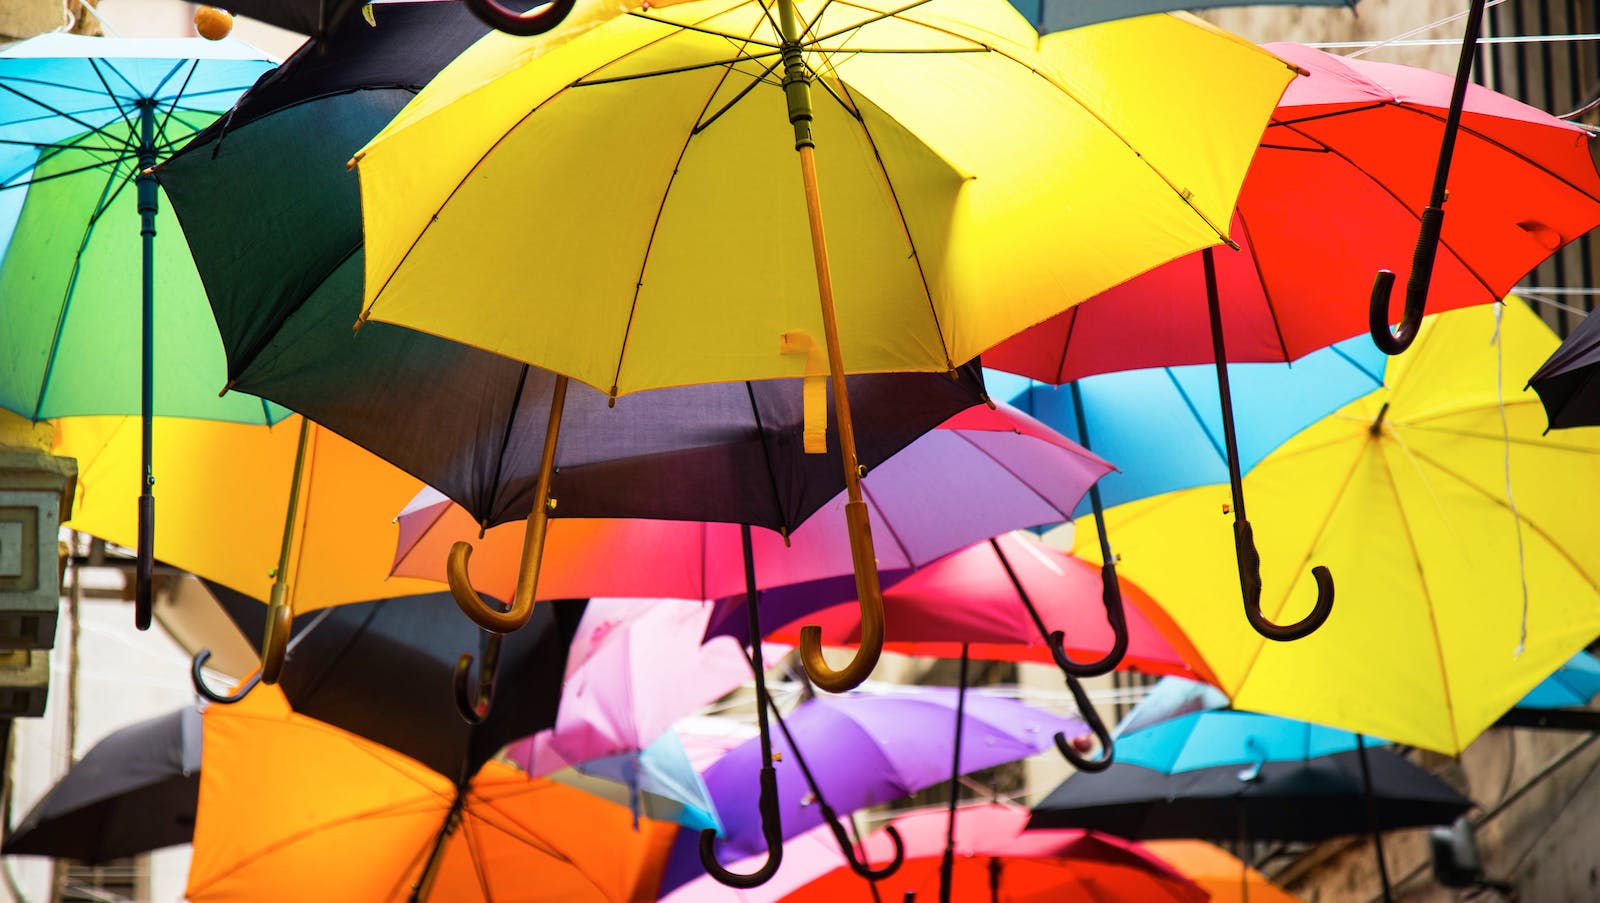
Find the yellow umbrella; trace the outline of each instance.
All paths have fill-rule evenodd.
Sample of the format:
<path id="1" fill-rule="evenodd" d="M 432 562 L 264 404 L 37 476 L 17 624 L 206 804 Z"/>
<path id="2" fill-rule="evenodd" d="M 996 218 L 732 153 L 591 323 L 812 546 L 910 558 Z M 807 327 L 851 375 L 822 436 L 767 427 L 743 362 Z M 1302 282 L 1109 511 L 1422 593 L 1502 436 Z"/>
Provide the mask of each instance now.
<path id="1" fill-rule="evenodd" d="M 1245 476 L 1253 504 L 1279 528 L 1258 538 L 1263 570 L 1277 594 L 1262 599 L 1262 611 L 1280 621 L 1309 600 L 1307 562 L 1322 561 L 1341 573 L 1340 606 L 1317 632 L 1290 645 L 1264 640 L 1236 616 L 1238 581 L 1229 536 L 1208 526 L 1226 513 L 1227 486 L 1210 487 L 1150 498 L 1106 511 L 1124 572 L 1158 599 L 1206 659 L 1236 707 L 1313 721 L 1456 754 L 1519 698 L 1600 632 L 1600 544 L 1594 541 L 1594 516 L 1600 508 L 1600 431 L 1574 431 L 1546 437 L 1539 399 L 1522 391 L 1527 376 L 1558 345 L 1555 336 L 1521 300 L 1430 317 L 1411 355 L 1389 361 L 1385 387 L 1351 404 L 1284 445 Z M 1090 536 L 1082 554 L 1099 551 Z"/>
<path id="2" fill-rule="evenodd" d="M 881 608 L 843 378 L 845 372 L 946 371 L 1021 329 L 1155 264 L 1220 241 L 1256 140 L 1290 75 L 1286 64 L 1235 37 L 1187 19 L 1154 16 L 1051 36 L 1041 54 L 1034 28 L 1002 0 L 831 3 L 826 0 L 699 0 L 615 19 L 576 37 L 529 41 L 491 34 L 444 71 L 357 157 L 364 207 L 367 317 L 388 320 L 537 364 L 615 395 L 673 385 L 782 377 L 811 377 L 808 411 L 821 423 L 824 374 L 833 384 L 864 626 L 862 653 L 843 673 L 827 668 L 815 632 L 801 634 L 807 670 L 827 690 L 852 687 L 871 671 Z M 547 496 L 534 500 L 515 611 L 531 604 Z M 470 594 L 465 548 L 453 556 L 452 587 L 487 629 L 507 629 Z M 552 406 L 550 445 L 556 441 L 558 406 Z"/>
<path id="3" fill-rule="evenodd" d="M 163 482 L 162 524 L 155 543 L 155 557 L 272 604 L 263 649 L 263 679 L 274 681 L 293 614 L 342 603 L 440 590 L 433 581 L 388 577 L 398 533 L 393 518 L 422 487 L 421 482 L 335 434 L 295 416 L 270 427 L 178 418 L 156 418 L 154 440 L 172 465 Z M 78 494 L 69 526 L 121 545 L 133 546 L 138 522 L 121 489 L 140 473 L 141 441 L 139 418 L 81 417 L 55 420 L 55 453 L 79 460 Z"/>

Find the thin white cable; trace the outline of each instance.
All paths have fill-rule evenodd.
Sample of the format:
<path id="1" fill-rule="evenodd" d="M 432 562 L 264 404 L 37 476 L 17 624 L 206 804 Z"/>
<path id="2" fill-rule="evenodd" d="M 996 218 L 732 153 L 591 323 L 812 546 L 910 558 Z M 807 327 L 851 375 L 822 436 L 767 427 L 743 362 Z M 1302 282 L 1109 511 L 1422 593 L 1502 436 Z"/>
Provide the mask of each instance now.
<path id="1" fill-rule="evenodd" d="M 1465 17 L 1469 14 L 1468 10 L 1447 17 L 1412 29 L 1401 33 L 1385 41 L 1372 43 L 1368 47 L 1365 43 L 1357 44 L 1349 44 L 1345 46 L 1360 46 L 1364 48 L 1350 55 L 1352 58 L 1361 56 L 1373 50 L 1386 46 L 1397 44 L 1412 36 L 1455 21 Z M 1484 7 L 1484 12 L 1507 1 L 1506 0 L 1491 0 Z M 1459 40 L 1441 40 L 1436 43 L 1459 43 Z"/>
<path id="2" fill-rule="evenodd" d="M 1414 47 L 1460 45 L 1460 38 L 1443 38 L 1403 40 L 1397 38 L 1380 41 L 1344 41 L 1306 42 L 1305 46 L 1325 50 L 1359 48 L 1358 53 L 1347 54 L 1352 58 L 1383 47 Z M 1514 44 L 1577 43 L 1600 41 L 1600 33 L 1575 33 L 1569 34 L 1504 36 L 1490 36 L 1480 37 L 1477 43 L 1481 45 Z"/>
<path id="3" fill-rule="evenodd" d="M 1503 343 L 1501 339 L 1501 326 L 1504 304 L 1498 302 L 1494 304 L 1495 326 L 1491 341 L 1496 350 L 1496 387 L 1498 411 L 1501 423 L 1504 448 L 1504 468 L 1506 497 L 1515 523 L 1522 599 L 1519 639 L 1515 651 L 1515 656 L 1520 657 L 1526 647 L 1529 601 L 1522 522 L 1516 504 L 1512 487 L 1511 462 L 1511 445 L 1504 393 L 1503 370 Z"/>
<path id="4" fill-rule="evenodd" d="M 101 15 L 95 5 L 89 0 L 80 0 L 80 6 L 97 20 L 109 36 L 120 39 L 122 36 L 117 31 L 113 25 Z M 66 7 L 65 0 L 63 0 L 64 10 Z"/>

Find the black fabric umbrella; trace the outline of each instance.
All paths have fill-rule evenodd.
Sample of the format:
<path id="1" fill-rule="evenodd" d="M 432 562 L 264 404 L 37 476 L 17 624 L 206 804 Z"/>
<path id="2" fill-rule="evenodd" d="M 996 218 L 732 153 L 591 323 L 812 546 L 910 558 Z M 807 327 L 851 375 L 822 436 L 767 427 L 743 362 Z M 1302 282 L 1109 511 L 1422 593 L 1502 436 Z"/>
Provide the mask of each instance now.
<path id="1" fill-rule="evenodd" d="M 1547 412 L 1548 422 L 1547 430 L 1600 425 L 1600 317 L 1589 315 L 1580 323 L 1530 379 L 1528 385 L 1536 391 Z"/>
<path id="2" fill-rule="evenodd" d="M 54 785 L 7 837 L 0 853 L 50 856 L 78 860 L 91 865 L 191 841 L 198 797 L 201 750 L 200 711 L 191 706 L 121 728 L 102 739 Z"/>
<path id="3" fill-rule="evenodd" d="M 221 0 L 211 5 L 232 13 L 245 16 L 274 26 L 308 35 L 320 34 L 333 25 L 352 17 L 359 8 L 367 4 L 370 0 Z"/>
<path id="4" fill-rule="evenodd" d="M 223 337 L 231 387 L 278 401 L 393 462 L 459 503 L 483 526 L 529 517 L 527 565 L 510 613 L 494 609 L 473 595 L 465 566 L 470 546 L 451 556 L 456 601 L 477 623 L 500 634 L 515 629 L 531 608 L 546 517 L 626 517 L 733 522 L 790 532 L 845 487 L 836 427 L 820 430 L 830 417 L 826 393 L 786 380 L 671 388 L 617 398 L 520 363 L 388 324 L 373 322 L 352 333 L 360 308 L 363 265 L 361 205 L 356 177 L 344 165 L 452 56 L 485 29 L 458 2 L 379 5 L 376 28 L 355 17 L 333 24 L 245 94 L 230 113 L 171 158 L 157 174 L 181 220 Z M 850 377 L 859 461 L 869 469 L 984 395 L 975 363 L 952 374 L 889 374 Z M 864 651 L 848 673 L 859 680 L 877 653 Z"/>
<path id="5" fill-rule="evenodd" d="M 1130 839 L 1195 838 L 1229 840 L 1241 838 L 1309 842 L 1368 832 L 1374 826 L 1364 802 L 1360 751 L 1353 750 L 1296 762 L 1270 762 L 1249 766 L 1218 766 L 1173 774 L 1121 761 L 1099 774 L 1074 775 L 1055 788 L 1033 809 L 1028 828 L 1077 828 L 1102 831 Z M 1387 747 L 1366 749 L 1371 779 L 1371 796 L 1376 802 L 1379 830 L 1448 824 L 1474 804 L 1452 788 Z"/>
<path id="6" fill-rule="evenodd" d="M 478 724 L 464 722 L 458 715 L 450 686 L 463 649 L 477 648 L 480 631 L 456 612 L 447 594 L 438 593 L 325 608 L 294 619 L 292 653 L 286 659 L 279 685 L 294 710 L 388 746 L 457 781 L 471 776 L 505 744 L 554 725 L 569 648 L 585 606 L 581 600 L 538 604 L 527 627 L 505 638 L 500 655 L 498 702 Z M 252 643 L 261 641 L 260 602 L 220 585 L 206 582 L 229 616 Z M 215 695 L 197 682 L 201 694 Z"/>

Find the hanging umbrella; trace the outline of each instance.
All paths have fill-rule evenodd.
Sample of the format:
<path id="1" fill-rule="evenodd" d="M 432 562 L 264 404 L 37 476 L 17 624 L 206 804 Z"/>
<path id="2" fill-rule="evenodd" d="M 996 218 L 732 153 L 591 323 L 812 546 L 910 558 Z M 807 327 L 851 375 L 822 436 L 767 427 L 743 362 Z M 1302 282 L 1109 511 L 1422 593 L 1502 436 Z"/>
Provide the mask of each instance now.
<path id="1" fill-rule="evenodd" d="M 669 730 L 641 750 L 592 759 L 552 773 L 550 778 L 628 807 L 636 815 L 659 821 L 672 821 L 692 831 L 709 829 L 718 832 L 722 830 L 710 793 L 689 759 L 687 752 L 675 731 Z"/>
<path id="2" fill-rule="evenodd" d="M 831 378 L 860 596 L 876 622 L 880 596 L 844 373 L 913 370 L 942 372 L 1078 298 L 1060 292 L 1108 286 L 1160 260 L 1220 240 L 1216 225 L 1231 202 L 1240 150 L 1228 138 L 1253 133 L 1258 106 L 1281 90 L 1283 70 L 1232 38 L 1162 19 L 1121 48 L 1064 48 L 1057 60 L 1080 67 L 1069 78 L 1034 53 L 1034 33 L 1009 7 L 964 4 L 959 18 L 936 2 L 909 9 L 728 1 L 640 11 L 555 46 L 489 39 L 462 56 L 356 157 L 364 197 L 366 317 L 400 323 L 550 368 L 615 396 L 656 387 L 774 377 Z M 1122 67 L 1181 51 L 1228 85 L 1228 103 L 1206 111 L 1162 101 L 1159 125 L 1137 122 L 1136 105 L 1100 102 Z M 878 650 L 875 631 L 846 670 L 828 667 L 809 632 L 800 649 L 808 673 L 825 689 L 846 690 L 870 674 Z M 503 233 L 481 227 L 532 202 L 542 216 Z M 529 565 L 538 560 L 545 498 L 537 492 L 529 525 Z M 513 259 L 538 267 L 539 292 L 500 272 Z M 1072 167 L 1022 151 L 1046 142 L 1075 156 Z M 564 160 L 608 175 L 596 185 L 570 178 Z M 444 287 L 475 299 L 469 306 L 433 304 Z M 821 185 L 836 199 L 832 226 L 824 226 Z M 812 122 L 835 147 L 817 159 Z M 817 294 L 796 249 L 810 245 Z M 561 421 L 553 410 L 547 440 L 554 446 Z M 505 322 L 539 322 L 538 330 L 504 329 Z M 802 178 L 797 184 L 788 148 L 797 149 Z M 1062 241 L 1083 253 L 1055 254 Z M 812 104 L 813 80 L 827 99 Z M 1182 79 L 1186 91 L 1208 79 Z"/>
<path id="3" fill-rule="evenodd" d="M 145 424 L 139 499 L 139 565 L 136 581 L 136 625 L 148 629 L 154 517 L 151 418 L 157 414 L 264 423 L 279 419 L 287 412 L 246 396 L 216 397 L 222 364 L 193 265 L 170 217 L 160 215 L 160 192 L 144 172 L 219 114 L 271 64 L 255 49 L 236 42 L 212 43 L 196 39 L 115 39 L 50 33 L 0 50 L 0 193 L 19 214 L 0 260 L 0 288 L 6 329 L 0 336 L 0 404 L 34 421 L 70 415 L 140 414 Z M 140 273 L 142 303 L 136 303 L 129 280 Z"/>
<path id="4" fill-rule="evenodd" d="M 1116 464 L 1118 469 L 1096 483 L 1103 505 L 1112 506 L 1172 491 L 1227 482 L 1228 469 L 1215 368 L 1210 364 L 1111 372 L 1087 377 L 1059 386 L 1028 380 L 1018 392 L 1001 391 L 998 375 L 986 375 L 986 383 L 994 394 Z M 1313 352 L 1291 363 L 1235 363 L 1228 366 L 1231 397 L 1237 421 L 1240 469 L 1245 474 L 1274 449 L 1305 428 L 1382 385 L 1387 359 L 1364 335 Z M 1086 500 L 1075 513 L 1078 517 L 1092 512 Z M 1080 407 L 1084 426 L 1081 433 L 1078 424 Z"/>
<path id="5" fill-rule="evenodd" d="M 199 710 L 189 707 L 124 727 L 107 735 L 87 751 L 7 834 L 0 854 L 52 856 L 95 865 L 157 849 L 191 841 L 200 782 L 201 730 Z"/>
<path id="6" fill-rule="evenodd" d="M 1296 437 L 1255 467 L 1247 480 L 1280 529 L 1262 536 L 1263 573 L 1298 574 L 1309 559 L 1344 564 L 1346 606 L 1321 631 L 1289 648 L 1260 639 L 1220 612 L 1237 578 L 1227 561 L 1227 540 L 1206 529 L 1227 497 L 1215 489 L 1196 489 L 1129 504 L 1108 511 L 1123 569 L 1163 605 L 1202 655 L 1237 708 L 1298 717 L 1454 754 L 1537 683 L 1600 633 L 1599 569 L 1586 512 L 1600 502 L 1600 447 L 1576 434 L 1539 438 L 1540 406 L 1514 395 L 1519 377 L 1556 344 L 1548 329 L 1524 304 L 1513 303 L 1460 311 L 1431 319 L 1425 344 L 1389 366 L 1386 386 Z M 1290 606 L 1303 576 L 1265 597 L 1269 616 Z"/>
<path id="7" fill-rule="evenodd" d="M 1342 59 L 1298 45 L 1276 44 L 1270 48 L 1310 73 L 1290 86 L 1266 131 L 1239 200 L 1231 230 L 1246 253 L 1217 255 L 1208 249 L 1152 271 L 1006 342 L 985 356 L 990 365 L 1054 382 L 1111 370 L 1212 361 L 1216 369 L 1226 457 L 1232 490 L 1237 575 L 1248 621 L 1261 635 L 1277 640 L 1298 640 L 1320 627 L 1333 608 L 1333 573 L 1321 563 L 1311 570 L 1317 586 L 1315 606 L 1292 625 L 1273 622 L 1261 611 L 1262 583 L 1252 523 L 1247 515 L 1226 362 L 1292 359 L 1357 333 L 1366 325 L 1380 348 L 1395 354 L 1414 337 L 1430 281 L 1438 283 L 1436 310 L 1498 301 L 1521 275 L 1600 222 L 1600 180 L 1589 152 L 1587 131 L 1483 88 L 1467 92 L 1464 72 L 1454 82 L 1428 70 Z M 1428 174 L 1409 157 L 1392 153 L 1397 144 L 1455 146 L 1458 119 L 1465 139 L 1455 176 L 1456 196 L 1443 259 L 1435 267 L 1444 180 L 1453 149 L 1441 154 L 1429 213 L 1419 214 L 1408 199 L 1419 197 Z M 1418 239 L 1400 338 L 1388 332 L 1388 289 L 1374 287 L 1367 311 L 1354 302 L 1367 273 L 1389 264 L 1416 230 L 1420 215 L 1434 240 Z M 1110 559 L 1109 538 L 1101 530 L 1102 559 Z M 1466 92 L 1471 94 L 1465 119 L 1459 115 Z M 1438 110 L 1451 107 L 1441 130 Z"/>
<path id="8" fill-rule="evenodd" d="M 1189 713 L 1224 708 L 1229 705 L 1228 697 L 1213 686 L 1169 675 L 1156 682 L 1116 726 L 1115 733 L 1119 735 L 1132 732 Z"/>
<path id="9" fill-rule="evenodd" d="M 1301 899 L 1273 883 L 1258 871 L 1220 847 L 1203 841 L 1187 840 L 1150 840 L 1142 844 L 1144 851 L 1164 862 L 1208 892 L 1212 903 L 1304 903 Z"/>
<path id="10" fill-rule="evenodd" d="M 1204 890 L 1138 844 L 1107 835 L 1078 830 L 1022 831 L 1028 817 L 1026 811 L 992 804 L 964 809 L 956 843 L 959 853 L 954 898 L 958 900 L 1027 903 L 1074 899 L 1198 903 L 1209 898 Z M 943 813 L 925 813 L 901 817 L 890 823 L 905 840 L 906 866 L 885 889 L 922 898 L 933 893 L 939 879 L 939 857 L 945 841 Z M 845 899 L 859 896 L 858 880 L 846 870 L 837 869 L 781 899 L 794 903 Z M 865 840 L 869 855 L 888 845 L 888 838 L 880 832 Z"/>
<path id="11" fill-rule="evenodd" d="M 1119 761 L 1100 775 L 1071 775 L 1034 807 L 1028 828 L 1078 827 L 1138 840 L 1164 838 L 1250 839 L 1313 842 L 1367 831 L 1373 824 L 1364 800 L 1375 800 L 1378 829 L 1447 824 L 1472 806 L 1472 802 L 1373 738 L 1291 719 L 1225 710 L 1187 714 L 1119 738 Z M 1362 754 L 1369 761 L 1370 793 L 1364 787 Z"/>
<path id="12" fill-rule="evenodd" d="M 637 832 L 627 810 L 563 785 L 528 777 L 496 761 L 457 782 L 385 748 L 290 711 L 276 690 L 260 689 L 236 705 L 207 709 L 199 810 L 186 898 L 191 900 L 316 899 L 382 900 L 519 901 L 562 899 L 593 901 L 651 901 L 673 825 L 641 820 Z"/>
<path id="13" fill-rule="evenodd" d="M 392 514 L 421 488 L 417 481 L 334 434 L 297 417 L 271 428 L 162 416 L 152 426 L 174 470 L 162 483 L 167 502 L 164 528 L 154 546 L 162 560 L 269 603 L 262 661 L 268 683 L 276 679 L 293 614 L 356 601 L 439 590 L 439 583 L 386 577 L 396 535 Z M 68 526 L 129 547 L 137 541 L 138 524 L 117 490 L 140 472 L 141 423 L 133 418 L 76 417 L 57 421 L 54 452 L 79 461 L 79 493 Z"/>
<path id="14" fill-rule="evenodd" d="M 782 827 L 781 841 L 825 823 L 835 835 L 837 849 L 850 856 L 857 856 L 840 819 L 865 806 L 896 799 L 948 779 L 954 746 L 943 740 L 958 714 L 958 694 L 950 688 L 904 688 L 892 693 L 812 698 L 780 718 L 782 738 L 773 742 L 770 756 L 753 740 L 735 747 L 703 773 L 723 824 L 724 850 L 739 855 L 762 851 L 765 823 L 754 818 L 747 776 L 756 762 L 776 761 L 776 794 Z M 961 748 L 959 772 L 966 773 L 1027 757 L 1049 746 L 1053 733 L 1086 731 L 1082 725 L 1005 698 L 974 694 L 959 714 L 966 745 Z M 677 841 L 664 883 L 670 889 L 693 873 L 694 845 L 686 835 Z M 856 875 L 873 874 L 873 863 L 890 863 L 876 871 L 879 878 L 895 869 L 900 857 L 889 853 L 855 859 Z"/>
<path id="15" fill-rule="evenodd" d="M 1591 732 L 1600 729 L 1600 714 L 1588 709 L 1589 704 L 1600 691 L 1600 660 L 1586 652 L 1578 652 L 1513 706 L 1496 719 L 1495 726 L 1571 730 Z"/>
<path id="16" fill-rule="evenodd" d="M 1536 391 L 1547 412 L 1548 422 L 1547 430 L 1600 425 L 1600 380 L 1595 379 L 1600 372 L 1600 317 L 1587 316 L 1567 337 L 1529 379 L 1528 386 Z"/>
<path id="17" fill-rule="evenodd" d="M 643 751 L 667 732 L 673 723 L 733 691 L 750 678 L 749 666 L 739 645 L 726 637 L 702 643 L 711 606 L 681 600 L 593 599 L 587 604 L 567 656 L 559 712 L 551 728 L 512 744 L 504 751 L 507 759 L 535 776 L 598 759 Z M 663 674 L 674 674 L 673 680 L 662 680 Z"/>
<path id="18" fill-rule="evenodd" d="M 1225 7 L 1239 7 L 1263 5 L 1288 6 L 1331 6 L 1355 8 L 1355 0 L 1211 0 L 1204 2 L 1189 0 L 1012 0 L 1013 5 L 1033 23 L 1042 34 L 1129 18 L 1167 12 Z"/>
<path id="19" fill-rule="evenodd" d="M 1041 624 L 1061 629 L 1064 654 L 1073 659 L 1103 658 L 1116 642 L 1112 630 L 1099 616 L 1101 585 L 1099 567 L 1018 533 L 1010 533 L 970 546 L 912 572 L 885 589 L 886 650 L 914 656 L 956 658 L 966 643 L 973 659 L 1053 663 L 1051 644 L 1027 609 L 1033 605 Z M 1147 673 L 1191 675 L 1208 680 L 1209 669 L 1153 598 L 1125 579 L 1120 590 L 1131 609 L 1127 612 L 1128 649 L 1118 665 Z M 803 584 L 764 592 L 761 604 L 769 622 L 790 623 L 768 634 L 770 640 L 792 644 L 796 639 L 798 618 L 811 618 L 822 627 L 824 645 L 835 646 L 856 642 L 861 634 L 858 608 L 850 603 L 808 611 L 810 607 L 830 600 L 821 592 Z M 723 603 L 708 633 L 743 637 L 734 624 L 738 605 Z"/>
<path id="20" fill-rule="evenodd" d="M 450 687 L 463 648 L 476 648 L 478 630 L 456 614 L 446 595 L 438 592 L 317 609 L 294 619 L 291 654 L 286 656 L 279 688 L 294 711 L 393 749 L 455 780 L 463 767 L 472 774 L 508 743 L 555 724 L 562 705 L 562 678 L 585 603 L 568 600 L 540 606 L 527 628 L 506 640 L 502 651 L 496 692 L 502 703 L 475 723 L 460 719 Z M 260 642 L 259 603 L 248 596 L 208 580 L 207 586 L 247 639 Z M 245 693 L 221 694 L 207 688 L 200 678 L 209 653 L 201 651 L 192 669 L 198 693 L 214 702 L 226 702 Z M 254 681 L 246 683 L 245 692 L 254 693 Z"/>

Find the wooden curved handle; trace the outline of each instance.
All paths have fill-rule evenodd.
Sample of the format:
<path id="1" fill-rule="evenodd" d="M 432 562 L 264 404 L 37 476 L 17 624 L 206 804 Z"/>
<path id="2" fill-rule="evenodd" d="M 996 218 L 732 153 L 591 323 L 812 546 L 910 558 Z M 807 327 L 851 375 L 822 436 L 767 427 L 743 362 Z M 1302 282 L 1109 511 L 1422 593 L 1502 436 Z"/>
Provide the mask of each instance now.
<path id="1" fill-rule="evenodd" d="M 539 567 L 538 554 L 542 553 L 542 548 L 537 550 L 531 564 L 528 559 L 530 539 L 525 539 L 523 568 L 519 573 L 517 586 L 510 608 L 504 609 L 481 597 L 472 586 L 468 566 L 473 547 L 467 542 L 455 542 L 451 547 L 447 561 L 447 577 L 452 596 L 462 612 L 482 629 L 497 634 L 509 633 L 523 627 L 531 617 Z"/>
<path id="2" fill-rule="evenodd" d="M 844 669 L 832 669 L 822 655 L 822 629 L 815 625 L 803 625 L 800 634 L 800 653 L 802 664 L 810 680 L 822 689 L 836 693 L 846 692 L 864 682 L 874 669 L 881 655 L 885 631 L 885 613 L 870 530 L 867 507 L 865 501 L 850 501 L 844 507 L 849 530 L 860 614 L 860 641 L 854 658 Z"/>
<path id="3" fill-rule="evenodd" d="M 292 628 L 293 613 L 286 599 L 286 585 L 280 581 L 274 584 L 267 612 L 262 644 L 260 681 L 270 685 L 278 683 L 285 661 L 288 642 Z"/>

